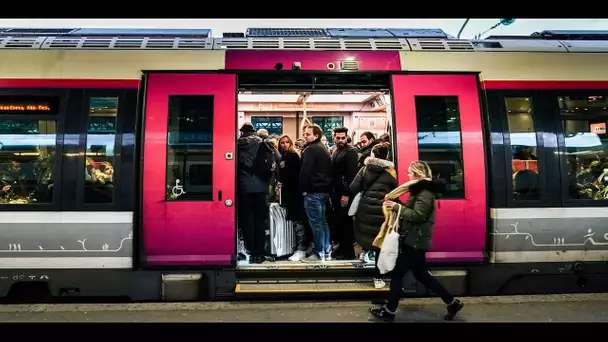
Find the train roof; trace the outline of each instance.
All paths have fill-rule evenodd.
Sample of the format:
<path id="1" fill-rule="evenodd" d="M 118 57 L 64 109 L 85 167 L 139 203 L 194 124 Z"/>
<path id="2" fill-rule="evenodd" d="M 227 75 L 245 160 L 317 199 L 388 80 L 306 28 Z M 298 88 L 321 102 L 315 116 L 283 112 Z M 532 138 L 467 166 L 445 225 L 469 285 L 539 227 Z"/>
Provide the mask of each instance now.
<path id="1" fill-rule="evenodd" d="M 491 36 L 482 40 L 457 39 L 438 28 L 250 28 L 243 32 L 226 32 L 221 38 L 212 36 L 211 29 L 132 29 L 110 28 L 0 28 L 0 49 L 43 49 L 132 50 L 224 50 L 228 49 L 301 50 L 388 50 L 411 51 L 448 51 L 537 52 L 608 52 L 608 31 L 576 30 L 549 30 L 533 33 L 528 36 Z"/>

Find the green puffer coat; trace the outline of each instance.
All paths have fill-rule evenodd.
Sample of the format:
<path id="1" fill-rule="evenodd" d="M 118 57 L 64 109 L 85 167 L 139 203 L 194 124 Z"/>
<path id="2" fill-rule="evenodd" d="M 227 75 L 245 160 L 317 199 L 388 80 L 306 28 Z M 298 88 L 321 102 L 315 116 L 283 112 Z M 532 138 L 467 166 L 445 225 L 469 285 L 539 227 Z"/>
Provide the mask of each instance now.
<path id="1" fill-rule="evenodd" d="M 431 249 L 432 241 L 432 237 L 435 220 L 435 201 L 445 190 L 445 183 L 440 180 L 422 180 L 410 187 L 410 195 L 404 205 L 398 204 L 394 206 L 393 210 L 396 214 L 401 206 L 401 210 L 399 232 L 401 236 L 400 243 L 418 250 L 427 251 Z"/>

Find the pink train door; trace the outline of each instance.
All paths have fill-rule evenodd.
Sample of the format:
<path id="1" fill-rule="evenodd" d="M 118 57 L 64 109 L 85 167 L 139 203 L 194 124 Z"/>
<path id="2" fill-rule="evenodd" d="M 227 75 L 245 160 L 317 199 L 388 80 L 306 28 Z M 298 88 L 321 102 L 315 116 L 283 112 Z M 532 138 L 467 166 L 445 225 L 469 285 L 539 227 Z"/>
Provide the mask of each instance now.
<path id="1" fill-rule="evenodd" d="M 142 225 L 144 259 L 147 265 L 185 266 L 189 265 L 222 266 L 231 265 L 231 258 L 235 253 L 235 167 L 236 115 L 236 90 L 237 80 L 235 75 L 207 73 L 203 74 L 153 73 L 147 75 L 144 120 Z"/>
<path id="2" fill-rule="evenodd" d="M 428 261 L 483 261 L 486 231 L 486 176 L 481 114 L 477 75 L 394 75 L 392 79 L 395 117 L 395 127 L 397 134 L 398 167 L 399 181 L 404 182 L 407 178 L 407 167 L 412 160 L 422 160 L 427 162 L 433 171 L 433 176 L 444 179 L 448 183 L 448 188 L 442 199 L 437 202 L 437 215 L 432 249 L 427 255 Z"/>

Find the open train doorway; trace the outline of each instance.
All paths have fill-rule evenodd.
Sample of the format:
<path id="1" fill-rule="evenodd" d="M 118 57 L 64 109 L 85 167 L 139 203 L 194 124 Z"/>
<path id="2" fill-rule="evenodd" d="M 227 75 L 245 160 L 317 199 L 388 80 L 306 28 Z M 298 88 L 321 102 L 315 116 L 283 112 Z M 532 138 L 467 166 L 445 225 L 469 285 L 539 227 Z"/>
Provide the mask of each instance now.
<path id="1" fill-rule="evenodd" d="M 356 152 L 357 164 L 352 166 L 354 175 L 359 171 L 374 145 L 381 141 L 393 141 L 390 78 L 388 74 L 309 74 L 288 72 L 277 74 L 249 74 L 239 75 L 237 121 L 239 130 L 245 124 L 251 124 L 257 135 L 272 145 L 281 156 L 276 171 L 269 181 L 265 205 L 267 220 L 262 227 L 254 226 L 254 234 L 245 221 L 243 211 L 257 209 L 249 207 L 237 206 L 237 269 L 242 270 L 293 270 L 374 268 L 375 253 L 357 243 L 356 238 L 346 248 L 340 235 L 348 228 L 354 238 L 352 219 L 338 216 L 336 207 L 341 204 L 330 196 L 325 205 L 325 218 L 329 227 L 332 256 L 315 261 L 313 249 L 315 238 L 304 209 L 297 216 L 289 213 L 295 211 L 293 197 L 302 196 L 299 190 L 289 189 L 284 183 L 294 179 L 298 179 L 303 160 L 302 152 L 307 143 L 304 134 L 306 125 L 317 125 L 322 131 L 321 141 L 329 157 L 333 157 L 337 150 L 346 148 Z M 258 237 L 264 234 L 264 256 L 253 259 L 252 254 L 253 234 Z M 346 143 L 334 140 L 334 130 L 347 128 Z M 286 150 L 292 152 L 296 167 L 286 167 Z M 391 147 L 389 158 L 390 163 L 396 154 Z M 301 220 L 289 219 L 300 216 Z M 352 181 L 344 180 L 346 186 Z M 243 132 L 236 132 L 239 137 Z"/>

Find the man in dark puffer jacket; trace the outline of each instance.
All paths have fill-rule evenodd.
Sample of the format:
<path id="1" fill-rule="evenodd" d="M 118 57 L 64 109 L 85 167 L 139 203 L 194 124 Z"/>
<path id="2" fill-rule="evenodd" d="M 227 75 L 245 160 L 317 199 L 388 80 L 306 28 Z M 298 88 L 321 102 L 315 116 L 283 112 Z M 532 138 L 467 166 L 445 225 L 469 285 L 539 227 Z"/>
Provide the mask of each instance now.
<path id="1" fill-rule="evenodd" d="M 244 123 L 240 130 L 242 135 L 237 139 L 238 157 L 238 195 L 237 200 L 239 201 L 238 212 L 238 223 L 242 230 L 245 246 L 251 252 L 250 263 L 261 263 L 265 261 L 265 252 L 266 232 L 268 221 L 267 196 L 269 187 L 269 183 L 256 175 L 253 171 L 254 163 L 259 149 L 264 142 L 256 133 L 252 123 Z"/>

